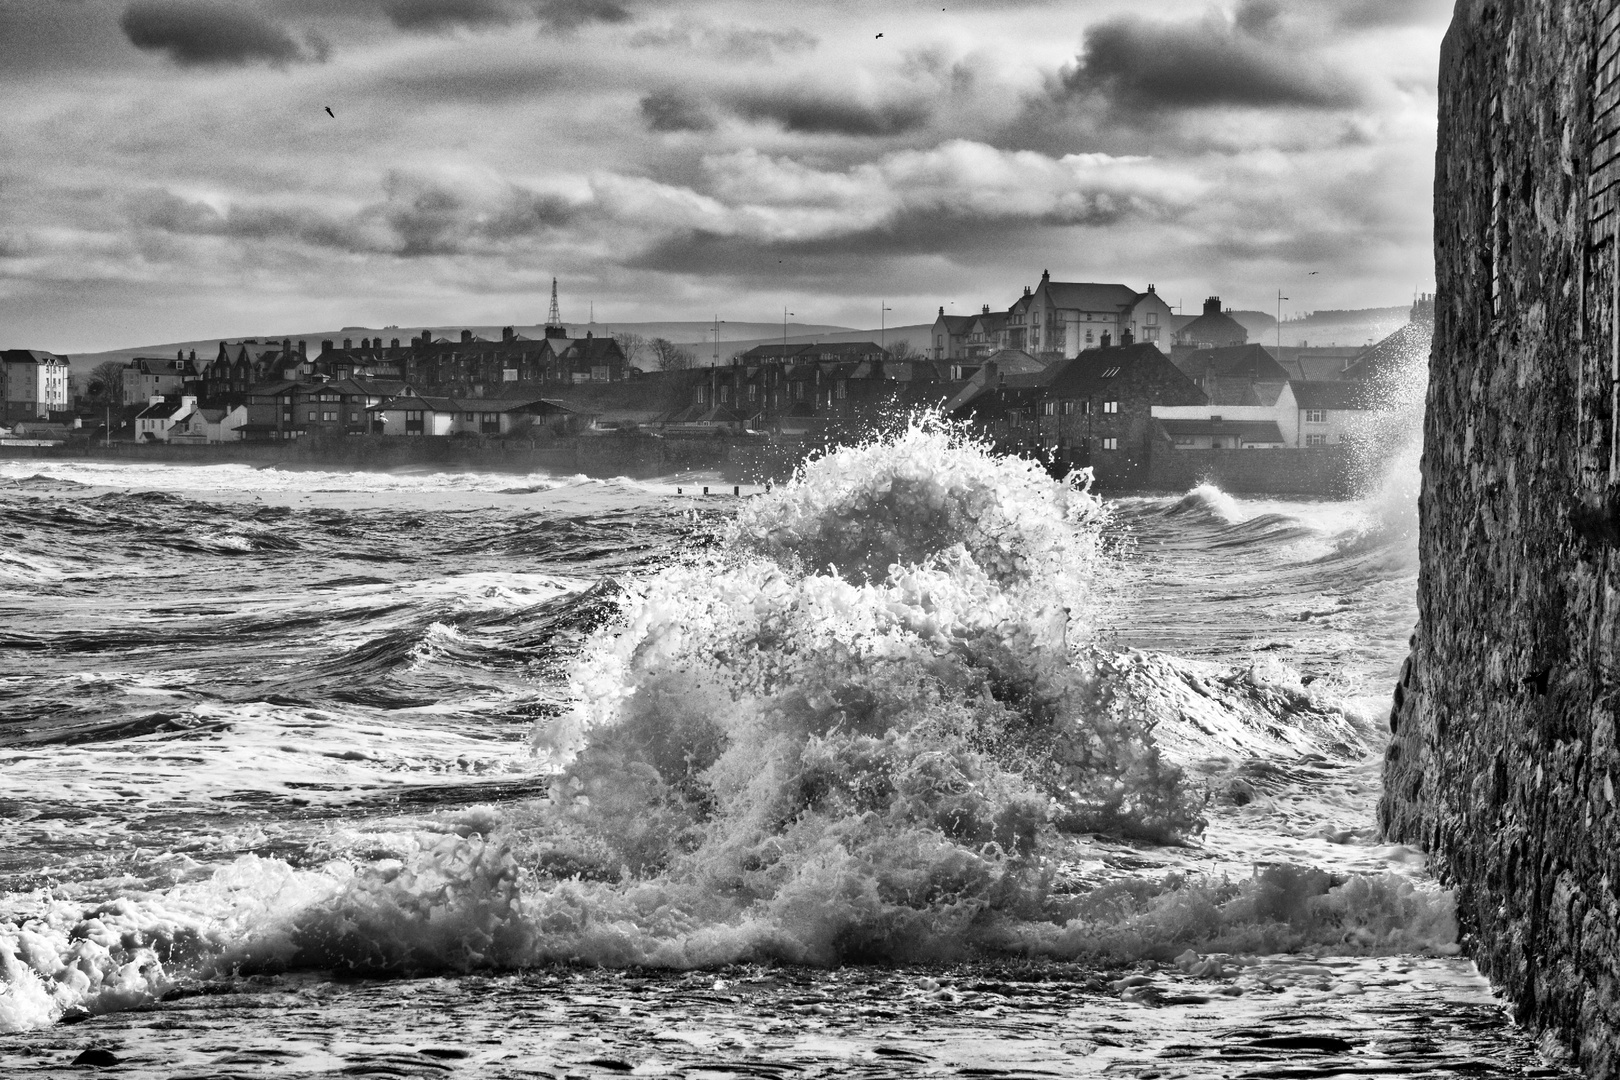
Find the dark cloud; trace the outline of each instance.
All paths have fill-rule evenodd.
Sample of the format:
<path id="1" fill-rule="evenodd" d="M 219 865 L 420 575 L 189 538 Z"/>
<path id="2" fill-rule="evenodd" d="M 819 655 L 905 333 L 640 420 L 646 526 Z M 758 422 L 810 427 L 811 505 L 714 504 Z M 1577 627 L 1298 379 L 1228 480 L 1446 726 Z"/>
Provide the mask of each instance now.
<path id="1" fill-rule="evenodd" d="M 813 93 L 787 90 L 739 94 L 726 103 L 730 111 L 746 120 L 774 122 L 788 131 L 807 134 L 828 134 L 864 137 L 879 137 L 903 134 L 925 126 L 931 118 L 931 110 L 922 103 L 893 103 L 874 105 L 832 98 Z"/>
<path id="2" fill-rule="evenodd" d="M 389 254 L 408 257 L 488 252 L 507 241 L 532 237 L 569 223 L 577 214 L 565 200 L 508 184 L 495 191 L 467 192 L 448 182 L 395 171 L 385 179 L 383 199 L 345 217 L 305 207 L 235 204 L 222 213 L 211 206 L 163 191 L 148 191 L 130 199 L 130 216 L 137 225 L 165 234 L 221 237 L 260 243 L 281 241 L 359 254 Z"/>
<path id="3" fill-rule="evenodd" d="M 555 30 L 573 30 L 590 23 L 618 24 L 630 21 L 632 16 L 629 10 L 612 0 L 544 0 L 535 11 L 544 25 Z"/>
<path id="4" fill-rule="evenodd" d="M 1269 1 L 1245 4 L 1231 26 L 1217 15 L 1192 24 L 1152 22 L 1131 16 L 1112 18 L 1087 29 L 1079 61 L 1061 76 L 1061 94 L 1068 98 L 1098 98 L 1120 112 L 1140 114 L 1218 106 L 1332 108 L 1356 105 L 1361 95 L 1349 79 L 1323 64 L 1321 57 L 1307 58 L 1268 39 L 1280 8 Z"/>
<path id="5" fill-rule="evenodd" d="M 519 13 L 508 0 L 384 0 L 383 11 L 394 25 L 405 30 L 439 32 L 462 28 L 506 25 L 515 21 Z"/>
<path id="6" fill-rule="evenodd" d="M 210 65 L 242 65 L 256 62 L 283 65 L 300 60 L 321 58 L 322 48 L 305 49 L 286 30 L 253 11 L 210 0 L 134 0 L 123 13 L 118 23 L 129 41 L 139 49 L 166 53 L 172 61 L 183 66 Z"/>
<path id="7" fill-rule="evenodd" d="M 778 240 L 750 235 L 727 235 L 697 228 L 657 240 L 624 265 L 666 273 L 726 274 L 738 277 L 801 279 L 806 276 L 852 274 L 862 265 L 874 267 L 896 260 L 921 256 L 973 260 L 998 255 L 1011 246 L 1050 235 L 1054 228 L 1083 226 L 1106 227 L 1134 220 L 1162 219 L 1170 211 L 1151 199 L 1097 194 L 1050 212 L 1027 216 L 1011 214 L 979 214 L 938 206 L 907 209 L 876 226 L 859 226 L 816 238 Z"/>
<path id="8" fill-rule="evenodd" d="M 650 130 L 661 132 L 708 131 L 715 127 L 715 120 L 701 104 L 677 91 L 670 90 L 649 94 L 640 100 L 640 111 Z"/>

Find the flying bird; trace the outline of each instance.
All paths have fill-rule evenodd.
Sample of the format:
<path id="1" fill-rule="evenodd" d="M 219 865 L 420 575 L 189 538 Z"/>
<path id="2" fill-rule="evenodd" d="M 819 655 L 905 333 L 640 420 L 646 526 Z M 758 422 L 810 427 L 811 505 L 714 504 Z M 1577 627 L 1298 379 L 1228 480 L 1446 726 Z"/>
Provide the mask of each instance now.
<path id="1" fill-rule="evenodd" d="M 880 33 L 876 34 L 875 39 L 878 39 L 883 37 L 884 36 L 882 32 L 878 32 Z"/>
<path id="2" fill-rule="evenodd" d="M 329 106 L 324 108 L 330 117 L 335 118 L 335 115 Z"/>
<path id="3" fill-rule="evenodd" d="M 1308 272 L 1308 276 L 1315 275 L 1319 273 L 1318 271 L 1310 271 L 1312 272 Z"/>

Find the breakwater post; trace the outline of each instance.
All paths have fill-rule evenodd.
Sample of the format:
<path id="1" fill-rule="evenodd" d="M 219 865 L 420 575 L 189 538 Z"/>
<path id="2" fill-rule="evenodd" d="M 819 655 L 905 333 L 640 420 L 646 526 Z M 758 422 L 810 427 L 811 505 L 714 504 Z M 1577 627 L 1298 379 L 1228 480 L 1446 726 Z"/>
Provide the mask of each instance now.
<path id="1" fill-rule="evenodd" d="M 1620 165 L 1620 0 L 1460 0 L 1442 51 L 1435 189 L 1436 323 L 1424 439 L 1418 628 L 1395 694 L 1380 816 L 1387 838 L 1422 845 L 1443 882 L 1455 887 L 1468 947 L 1483 971 L 1508 992 L 1520 1020 L 1562 1038 L 1591 1076 L 1620 1076 L 1620 745 L 1616 731 L 1620 684 L 1620 249 L 1616 227 Z"/>

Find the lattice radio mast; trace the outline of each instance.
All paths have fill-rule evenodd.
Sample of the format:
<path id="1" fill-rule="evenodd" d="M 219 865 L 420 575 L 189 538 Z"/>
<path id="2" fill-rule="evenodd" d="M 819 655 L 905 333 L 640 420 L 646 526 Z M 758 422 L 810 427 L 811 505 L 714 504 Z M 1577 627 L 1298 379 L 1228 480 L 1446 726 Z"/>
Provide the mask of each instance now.
<path id="1" fill-rule="evenodd" d="M 547 326 L 562 326 L 558 297 L 558 280 L 554 277 L 552 282 L 550 304 L 547 320 Z"/>

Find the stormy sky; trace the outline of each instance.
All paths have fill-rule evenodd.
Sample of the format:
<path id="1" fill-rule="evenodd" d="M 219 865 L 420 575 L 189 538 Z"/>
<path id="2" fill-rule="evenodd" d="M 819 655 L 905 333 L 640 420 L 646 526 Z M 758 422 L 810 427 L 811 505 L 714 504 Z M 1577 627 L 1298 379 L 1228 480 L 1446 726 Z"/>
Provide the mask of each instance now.
<path id="1" fill-rule="evenodd" d="M 1429 222 L 1437 58 L 1449 0 L 930 0 L 259 0 L 0 0 L 6 107 L 0 116 L 0 345 L 75 352 L 195 337 L 273 333 L 342 326 L 498 324 L 541 322 L 556 274 L 568 322 L 657 319 L 774 320 L 787 305 L 797 321 L 873 326 L 885 301 L 890 324 L 930 321 L 936 309 L 1004 308 L 1048 267 L 1055 278 L 1150 284 L 1191 311 L 1211 292 L 1235 306 L 1271 310 L 1280 287 L 1287 311 L 1402 303 L 1433 282 Z"/>

